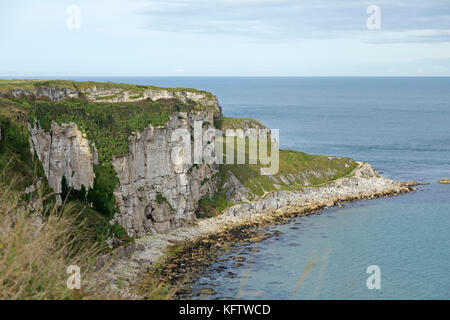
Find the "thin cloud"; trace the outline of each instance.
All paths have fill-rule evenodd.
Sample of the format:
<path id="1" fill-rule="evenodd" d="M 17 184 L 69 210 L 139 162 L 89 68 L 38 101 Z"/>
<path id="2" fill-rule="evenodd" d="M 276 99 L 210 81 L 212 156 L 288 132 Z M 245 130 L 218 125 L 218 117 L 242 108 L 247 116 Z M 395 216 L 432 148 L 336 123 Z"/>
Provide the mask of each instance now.
<path id="1" fill-rule="evenodd" d="M 380 6 L 381 12 L 382 27 L 374 37 L 366 28 L 367 13 L 365 9 L 375 1 L 349 0 L 340 3 L 333 0 L 283 0 L 279 1 L 269 0 L 241 0 L 237 1 L 229 0 L 177 0 L 161 1 L 149 0 L 143 2 L 143 7 L 137 12 L 142 18 L 142 27 L 152 30 L 168 32 L 231 35 L 263 40 L 279 40 L 297 38 L 342 38 L 357 37 L 366 42 L 450 42 L 450 36 L 447 32 L 450 28 L 450 2 L 438 0 L 432 1 L 415 0 L 405 1 L 377 1 L 376 5 Z"/>

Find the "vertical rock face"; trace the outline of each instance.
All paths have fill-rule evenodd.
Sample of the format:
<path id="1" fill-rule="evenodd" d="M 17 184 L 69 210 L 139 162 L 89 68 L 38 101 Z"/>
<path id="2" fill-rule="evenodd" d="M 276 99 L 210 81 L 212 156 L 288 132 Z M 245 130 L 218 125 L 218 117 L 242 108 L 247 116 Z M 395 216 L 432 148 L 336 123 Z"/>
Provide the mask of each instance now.
<path id="1" fill-rule="evenodd" d="M 175 130 L 183 130 L 193 138 L 194 121 L 200 121 L 209 126 L 213 121 L 213 112 L 205 111 L 197 113 L 176 113 L 165 127 L 148 126 L 144 131 L 129 138 L 129 154 L 114 158 L 112 162 L 120 181 L 120 185 L 115 194 L 120 211 L 114 218 L 127 230 L 130 235 L 139 236 L 154 232 L 164 232 L 173 227 L 184 224 L 195 219 L 195 213 L 200 197 L 213 195 L 216 190 L 216 175 L 217 169 L 214 165 L 185 163 L 176 163 L 176 159 L 186 141 L 171 139 Z M 191 142 L 191 150 L 195 143 L 199 143 L 205 148 L 212 142 L 209 138 L 202 141 Z"/>
<path id="2" fill-rule="evenodd" d="M 29 125 L 30 137 L 30 147 L 33 155 L 36 153 L 41 162 L 50 187 L 58 194 L 57 198 L 57 202 L 61 202 L 60 194 L 62 190 L 61 182 L 64 176 L 69 187 L 79 190 L 84 186 L 86 190 L 93 186 L 95 176 L 93 168 L 93 164 L 97 164 L 97 153 L 94 146 L 92 153 L 88 140 L 83 135 L 75 123 L 63 124 L 52 123 L 50 132 L 45 132 L 36 121 L 33 126 Z"/>
<path id="3" fill-rule="evenodd" d="M 120 183 L 114 194 L 120 211 L 113 219 L 119 223 L 133 236 L 142 236 L 155 232 L 164 232 L 174 227 L 193 221 L 200 198 L 213 195 L 216 190 L 217 181 L 217 167 L 213 165 L 192 163 L 194 145 L 200 144 L 204 150 L 213 142 L 214 136 L 205 137 L 201 136 L 194 142 L 194 124 L 197 120 L 203 124 L 203 129 L 210 127 L 213 122 L 213 110 L 185 113 L 176 113 L 165 126 L 155 127 L 150 125 L 143 131 L 129 137 L 129 153 L 112 159 Z M 49 185 L 57 195 L 57 201 L 61 203 L 62 180 L 64 176 L 69 187 L 79 190 L 84 186 L 86 190 L 93 187 L 95 177 L 93 166 L 98 163 L 98 156 L 95 147 L 92 148 L 75 123 L 61 124 L 52 123 L 50 132 L 46 132 L 36 121 L 33 126 L 29 125 L 31 153 L 36 153 L 43 166 Z M 185 158 L 192 160 L 184 163 L 179 163 L 175 161 L 186 149 L 182 147 L 190 143 L 191 154 Z M 187 141 L 182 139 L 172 139 L 173 134 L 177 129 L 188 134 Z"/>
<path id="4" fill-rule="evenodd" d="M 106 88 L 94 86 L 85 89 L 71 88 L 43 87 L 32 91 L 24 89 L 15 89 L 8 92 L 13 97 L 34 95 L 38 98 L 46 98 L 53 100 L 84 97 L 91 101 L 104 102 L 126 102 L 150 99 L 154 101 L 162 99 L 177 99 L 183 103 L 194 102 L 200 106 L 208 107 L 203 110 L 186 113 L 179 112 L 172 116 L 167 125 L 159 127 L 148 126 L 143 132 L 136 133 L 129 137 L 129 153 L 112 159 L 111 160 L 120 182 L 114 193 L 120 212 L 116 214 L 113 221 L 120 223 L 131 236 L 142 236 L 155 232 L 164 232 L 174 227 L 190 222 L 195 219 L 195 213 L 200 198 L 213 195 L 217 187 L 217 165 L 187 163 L 177 164 L 173 161 L 180 153 L 187 152 L 183 147 L 188 142 L 181 140 L 172 141 L 172 134 L 179 129 L 183 130 L 193 137 L 194 124 L 197 120 L 203 123 L 203 129 L 208 127 L 213 128 L 214 112 L 222 113 L 216 97 L 203 92 L 184 90 L 147 89 L 139 95 L 132 91 L 120 88 Z M 94 165 L 98 164 L 98 156 L 96 148 L 86 139 L 75 123 L 61 124 L 52 123 L 50 132 L 46 132 L 36 121 L 29 126 L 30 136 L 30 146 L 32 154 L 36 153 L 43 166 L 49 185 L 57 195 L 57 202 L 61 204 L 62 180 L 64 176 L 69 187 L 79 191 L 83 186 L 87 190 L 93 187 L 95 178 Z M 211 136 L 203 139 L 191 140 L 191 161 L 195 143 L 207 149 L 215 137 Z"/>

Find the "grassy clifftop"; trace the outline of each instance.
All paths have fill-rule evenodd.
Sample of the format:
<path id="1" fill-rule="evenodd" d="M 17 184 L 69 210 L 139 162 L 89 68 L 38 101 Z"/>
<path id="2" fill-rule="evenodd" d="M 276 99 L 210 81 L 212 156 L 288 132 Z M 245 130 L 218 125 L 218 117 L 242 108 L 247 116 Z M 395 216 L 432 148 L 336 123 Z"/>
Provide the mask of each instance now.
<path id="1" fill-rule="evenodd" d="M 250 118 L 235 118 L 222 116 L 219 120 L 218 118 L 216 122 L 216 127 L 219 129 L 223 130 L 230 129 L 241 129 L 245 130 L 249 128 L 266 128 L 262 123 L 257 120 Z"/>
<path id="2" fill-rule="evenodd" d="M 246 144 L 246 164 L 241 164 L 223 165 L 224 174 L 228 176 L 232 174 L 248 189 L 254 197 L 260 197 L 270 192 L 282 190 L 297 190 L 305 187 L 321 185 L 349 174 L 357 166 L 356 162 L 349 158 L 325 156 L 326 155 L 311 155 L 299 151 L 287 150 L 279 150 L 279 169 L 277 173 L 273 175 L 261 175 L 260 170 L 265 167 L 258 162 L 258 164 L 249 164 L 248 138 L 244 143 Z M 216 121 L 216 126 L 224 132 L 228 129 L 242 129 L 244 132 L 250 128 L 261 129 L 271 131 L 257 120 L 249 118 L 236 118 L 222 117 Z M 269 141 L 268 148 L 268 155 L 271 151 L 271 146 Z M 237 141 L 235 145 L 235 151 L 237 148 Z"/>
<path id="3" fill-rule="evenodd" d="M 322 185 L 348 175 L 357 167 L 357 163 L 350 158 L 332 157 L 321 155 L 312 155 L 297 151 L 287 150 L 279 150 L 279 171 L 273 175 L 262 175 L 260 169 L 266 167 L 260 164 L 248 164 L 248 154 L 246 154 L 246 164 L 237 164 L 219 165 L 219 172 L 220 180 L 218 191 L 211 199 L 205 198 L 200 200 L 198 212 L 198 217 L 211 217 L 219 214 L 227 208 L 237 203 L 253 201 L 277 191 L 289 191 L 300 190 L 306 187 L 314 187 Z M 239 181 L 240 187 L 232 182 L 234 178 Z M 239 191 L 236 197 L 236 190 Z"/>
<path id="4" fill-rule="evenodd" d="M 247 164 L 240 165 L 236 164 L 225 166 L 227 171 L 232 173 L 242 184 L 252 192 L 254 196 L 262 196 L 267 193 L 282 190 L 297 190 L 311 186 L 317 186 L 335 180 L 348 174 L 357 166 L 356 162 L 348 158 L 334 157 L 330 157 L 322 155 L 312 155 L 297 151 L 287 150 L 280 150 L 279 155 L 279 171 L 274 175 L 261 175 L 259 170 L 265 166 L 258 164 L 253 165 Z"/>
<path id="5" fill-rule="evenodd" d="M 48 88 L 54 88 L 76 90 L 84 91 L 93 88 L 108 90 L 115 89 L 121 91 L 119 92 L 128 91 L 136 95 L 140 95 L 150 89 L 158 91 L 162 90 L 175 93 L 176 92 L 188 92 L 202 94 L 209 98 L 214 97 L 211 93 L 206 91 L 189 88 L 168 88 L 146 85 L 139 85 L 123 83 L 104 82 L 84 81 L 81 82 L 68 80 L 30 80 L 26 79 L 12 80 L 4 80 L 0 79 L 0 93 L 3 94 L 7 93 L 13 90 L 21 89 L 26 90 L 32 93 L 36 93 L 39 89 Z"/>
<path id="6" fill-rule="evenodd" d="M 244 138 L 239 141 L 245 145 L 245 164 L 226 164 L 218 166 L 220 178 L 219 189 L 212 199 L 201 199 L 198 213 L 199 217 L 213 216 L 218 214 L 228 207 L 240 202 L 247 202 L 255 200 L 277 191 L 289 191 L 300 190 L 306 187 L 320 186 L 350 174 L 357 166 L 356 162 L 349 158 L 307 154 L 299 151 L 287 150 L 279 150 L 279 169 L 274 175 L 262 175 L 260 170 L 271 165 L 264 165 L 259 161 L 255 164 L 249 164 L 249 138 Z M 227 129 L 241 129 L 245 132 L 249 129 L 261 129 L 267 132 L 271 131 L 257 120 L 248 118 L 234 118 L 222 117 L 216 121 L 216 125 L 224 134 Z M 271 158 L 271 144 L 268 140 L 267 156 Z M 236 160 L 238 140 L 235 140 L 234 148 Z M 223 152 L 226 153 L 226 144 L 224 140 L 216 142 L 223 143 Z M 225 156 L 223 162 L 226 163 Z"/>

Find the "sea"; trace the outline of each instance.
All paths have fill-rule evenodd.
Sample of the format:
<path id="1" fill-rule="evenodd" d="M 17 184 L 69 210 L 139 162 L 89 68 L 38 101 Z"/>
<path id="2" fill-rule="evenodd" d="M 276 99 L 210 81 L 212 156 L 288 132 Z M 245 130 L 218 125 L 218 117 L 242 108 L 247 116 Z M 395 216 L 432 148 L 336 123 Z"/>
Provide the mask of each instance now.
<path id="1" fill-rule="evenodd" d="M 299 150 L 307 153 L 349 157 L 359 161 L 367 161 L 384 176 L 401 181 L 415 180 L 430 183 L 418 187 L 418 191 L 399 196 L 347 203 L 340 207 L 327 208 L 314 215 L 296 218 L 286 224 L 266 227 L 266 231 L 278 234 L 261 242 L 236 246 L 232 253 L 224 253 L 221 261 L 209 266 L 193 284 L 192 298 L 201 299 L 450 299 L 450 185 L 437 183 L 439 179 L 450 178 L 450 78 L 445 77 L 191 77 L 69 77 L 65 79 L 121 82 L 169 87 L 186 87 L 208 90 L 217 96 L 225 116 L 257 119 L 272 129 L 280 129 L 280 148 Z M 241 266 L 229 258 L 237 253 L 246 259 Z M 217 294 L 205 296 L 199 294 L 201 288 L 212 288 Z"/>

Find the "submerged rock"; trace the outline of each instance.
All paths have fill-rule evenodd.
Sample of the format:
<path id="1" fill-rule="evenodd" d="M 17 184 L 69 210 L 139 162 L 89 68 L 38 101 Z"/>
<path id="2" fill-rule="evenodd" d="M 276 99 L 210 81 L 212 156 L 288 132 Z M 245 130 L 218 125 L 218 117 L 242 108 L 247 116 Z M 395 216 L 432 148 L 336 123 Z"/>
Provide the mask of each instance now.
<path id="1" fill-rule="evenodd" d="M 200 292 L 199 290 L 200 295 L 216 295 L 217 293 L 213 290 L 210 288 L 202 288 L 201 290 L 200 288 Z"/>

